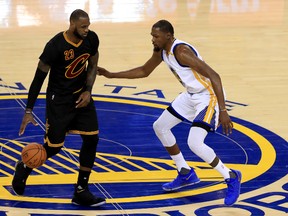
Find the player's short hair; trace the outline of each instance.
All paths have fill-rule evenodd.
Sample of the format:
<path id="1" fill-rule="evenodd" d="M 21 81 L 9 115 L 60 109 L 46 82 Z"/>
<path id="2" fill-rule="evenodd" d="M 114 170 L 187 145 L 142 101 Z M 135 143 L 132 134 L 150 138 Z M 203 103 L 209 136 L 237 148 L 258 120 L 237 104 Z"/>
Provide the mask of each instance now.
<path id="1" fill-rule="evenodd" d="M 89 18 L 89 15 L 84 11 L 80 9 L 77 9 L 73 11 L 70 16 L 70 22 L 73 21 L 77 21 L 80 17 Z"/>
<path id="2" fill-rule="evenodd" d="M 172 25 L 169 21 L 165 20 L 159 20 L 159 21 L 155 23 L 152 27 L 153 28 L 159 28 L 160 30 L 161 31 L 167 33 L 169 32 L 170 33 L 173 35 L 174 35 L 174 29 Z"/>

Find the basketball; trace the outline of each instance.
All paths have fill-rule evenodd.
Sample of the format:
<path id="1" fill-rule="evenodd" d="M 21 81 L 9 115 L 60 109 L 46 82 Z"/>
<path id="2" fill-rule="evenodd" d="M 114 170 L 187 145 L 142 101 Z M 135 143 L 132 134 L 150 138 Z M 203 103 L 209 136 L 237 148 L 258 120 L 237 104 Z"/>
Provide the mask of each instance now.
<path id="1" fill-rule="evenodd" d="M 43 145 L 36 143 L 30 143 L 22 149 L 21 156 L 23 163 L 30 168 L 37 168 L 41 166 L 46 160 L 47 155 L 46 152 L 45 147 L 44 149 Z"/>

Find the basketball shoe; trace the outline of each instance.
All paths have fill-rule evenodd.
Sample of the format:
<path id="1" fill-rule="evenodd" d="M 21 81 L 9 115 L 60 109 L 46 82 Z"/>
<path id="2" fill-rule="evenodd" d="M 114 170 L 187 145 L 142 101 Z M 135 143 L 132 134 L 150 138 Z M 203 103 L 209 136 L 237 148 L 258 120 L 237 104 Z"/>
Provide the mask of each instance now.
<path id="1" fill-rule="evenodd" d="M 195 184 L 200 182 L 200 180 L 197 176 L 194 170 L 192 169 L 191 169 L 188 174 L 181 174 L 178 170 L 178 175 L 172 182 L 166 183 L 162 185 L 163 190 L 168 191 L 173 191 L 181 188 L 187 186 Z"/>
<path id="2" fill-rule="evenodd" d="M 230 170 L 236 175 L 234 176 L 236 177 L 232 178 L 225 179 L 226 185 L 227 183 L 227 187 L 226 196 L 224 202 L 225 205 L 230 206 L 234 204 L 237 200 L 240 194 L 241 182 L 241 180 L 242 176 L 240 171 L 234 170 Z"/>
<path id="3" fill-rule="evenodd" d="M 102 205 L 106 203 L 105 199 L 98 197 L 96 197 L 89 191 L 88 186 L 85 188 L 83 188 L 80 186 L 76 187 L 75 186 L 75 190 L 74 195 L 72 199 L 72 204 L 77 205 L 81 205 L 85 206 L 96 207 Z"/>
<path id="4" fill-rule="evenodd" d="M 24 161 L 19 160 L 16 164 L 15 166 L 15 170 L 12 182 L 12 188 L 15 194 L 19 195 L 23 195 L 26 185 L 26 181 L 28 177 L 32 171 L 32 169 L 26 166 L 23 162 Z"/>

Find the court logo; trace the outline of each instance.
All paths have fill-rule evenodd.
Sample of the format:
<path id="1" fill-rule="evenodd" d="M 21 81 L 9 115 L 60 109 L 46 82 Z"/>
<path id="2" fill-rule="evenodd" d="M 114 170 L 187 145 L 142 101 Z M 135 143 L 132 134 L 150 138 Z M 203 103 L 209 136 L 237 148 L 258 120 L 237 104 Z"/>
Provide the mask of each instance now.
<path id="1" fill-rule="evenodd" d="M 172 193 L 162 191 L 162 184 L 170 181 L 177 175 L 175 165 L 155 135 L 152 127 L 153 123 L 169 104 L 165 102 L 106 95 L 93 95 L 98 115 L 100 131 L 100 139 L 96 158 L 90 180 L 90 189 L 95 195 L 107 198 L 107 204 L 98 209 L 71 206 L 71 200 L 78 173 L 78 162 L 81 139 L 76 135 L 68 135 L 65 141 L 65 145 L 60 153 L 46 162 L 42 167 L 34 169 L 28 180 L 24 197 L 15 196 L 11 188 L 11 183 L 14 171 L 14 164 L 20 157 L 21 148 L 30 142 L 37 142 L 42 143 L 45 127 L 44 123 L 45 113 L 45 95 L 40 95 L 34 110 L 34 115 L 39 124 L 39 128 L 29 124 L 23 137 L 17 135 L 25 104 L 28 94 L 1 94 L 0 98 L 1 118 L 0 131 L 0 205 L 3 212 L 8 212 L 10 216 L 19 209 L 27 214 L 60 215 L 85 215 L 92 212 L 96 215 L 157 215 L 209 215 L 209 212 L 224 208 L 222 204 L 226 188 L 222 178 L 219 174 L 191 152 L 186 142 L 190 124 L 184 122 L 174 128 L 174 134 L 185 158 L 201 179 L 200 183 Z M 287 173 L 283 168 L 285 146 L 287 142 L 275 134 L 255 124 L 237 118 L 231 117 L 235 128 L 232 135 L 228 137 L 221 133 L 221 128 L 207 137 L 206 143 L 212 147 L 223 161 L 230 168 L 240 170 L 243 175 L 241 195 L 238 202 L 233 208 L 236 213 L 247 212 L 260 215 L 268 209 L 278 215 L 287 212 L 287 185 L 284 181 Z M 264 193 L 260 190 L 271 184 L 277 184 L 280 190 Z M 262 201 L 275 195 L 279 196 L 275 202 Z"/>

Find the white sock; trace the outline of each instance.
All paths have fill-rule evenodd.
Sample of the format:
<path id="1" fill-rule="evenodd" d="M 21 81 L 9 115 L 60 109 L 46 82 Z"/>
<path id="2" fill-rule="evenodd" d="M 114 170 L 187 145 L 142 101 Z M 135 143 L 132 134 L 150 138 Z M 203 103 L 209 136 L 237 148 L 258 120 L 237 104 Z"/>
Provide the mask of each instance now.
<path id="1" fill-rule="evenodd" d="M 225 178 L 223 179 L 227 179 L 230 178 L 230 174 L 229 173 L 231 170 L 224 165 L 220 159 L 218 163 L 214 169 L 216 170 Z"/>
<path id="2" fill-rule="evenodd" d="M 181 152 L 179 154 L 175 155 L 170 155 L 173 160 L 175 163 L 178 171 L 180 172 L 181 168 L 185 168 L 190 170 L 191 169 L 185 160 Z"/>

